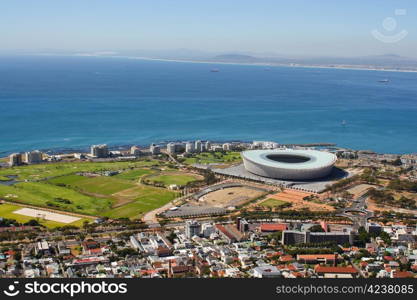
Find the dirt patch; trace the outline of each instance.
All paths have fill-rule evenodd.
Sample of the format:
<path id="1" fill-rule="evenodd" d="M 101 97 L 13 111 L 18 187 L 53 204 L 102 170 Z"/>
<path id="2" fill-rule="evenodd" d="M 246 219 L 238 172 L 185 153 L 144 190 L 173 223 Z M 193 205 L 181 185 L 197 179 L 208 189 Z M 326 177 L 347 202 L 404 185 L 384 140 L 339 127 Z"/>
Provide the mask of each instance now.
<path id="1" fill-rule="evenodd" d="M 330 206 L 326 204 L 316 203 L 317 202 L 303 200 L 304 197 L 312 195 L 312 193 L 298 191 L 296 190 L 287 189 L 283 191 L 269 196 L 269 198 L 273 198 L 282 201 L 291 203 L 293 205 L 288 209 L 294 210 L 298 210 L 307 208 L 312 211 L 331 211 L 335 210 L 334 207 Z"/>
<path id="2" fill-rule="evenodd" d="M 378 204 L 373 200 L 368 198 L 367 203 L 367 209 L 374 212 L 377 211 L 382 211 L 380 212 L 388 211 L 392 211 L 400 213 L 404 213 L 417 215 L 417 211 L 415 210 L 410 210 L 402 208 L 393 207 L 384 205 L 380 205 Z"/>
<path id="3" fill-rule="evenodd" d="M 266 193 L 263 191 L 248 187 L 230 187 L 232 188 L 227 188 L 220 190 L 215 191 L 205 195 L 198 199 L 199 203 L 203 203 L 209 206 L 220 207 L 239 206 L 244 204 L 251 200 L 260 197 Z"/>
<path id="4" fill-rule="evenodd" d="M 368 184 L 359 184 L 352 187 L 347 190 L 349 193 L 353 194 L 355 198 L 359 197 L 360 196 L 364 193 L 369 189 L 372 188 L 376 188 L 376 186 Z"/>

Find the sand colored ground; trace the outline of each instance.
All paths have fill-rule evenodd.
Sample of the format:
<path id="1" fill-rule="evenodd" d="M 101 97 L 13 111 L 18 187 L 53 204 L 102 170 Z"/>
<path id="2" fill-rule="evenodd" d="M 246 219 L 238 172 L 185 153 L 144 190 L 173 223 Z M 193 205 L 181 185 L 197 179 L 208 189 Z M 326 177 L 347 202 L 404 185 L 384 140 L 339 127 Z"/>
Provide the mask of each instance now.
<path id="1" fill-rule="evenodd" d="M 401 213 L 417 215 L 417 210 L 402 208 L 385 205 L 382 205 L 378 204 L 373 200 L 369 198 L 368 197 L 367 203 L 368 209 L 372 211 L 377 211 L 375 210 L 382 211 L 393 211 Z M 394 192 L 394 197 L 398 199 L 402 196 L 404 196 L 417 202 L 417 194 L 415 193 L 403 192 Z"/>
<path id="2" fill-rule="evenodd" d="M 349 193 L 353 194 L 355 198 L 360 196 L 364 193 L 369 189 L 372 188 L 376 188 L 376 186 L 367 184 L 360 184 L 352 187 L 347 190 Z"/>
<path id="3" fill-rule="evenodd" d="M 238 206 L 244 204 L 249 201 L 253 199 L 262 196 L 266 192 L 255 189 L 248 187 L 230 187 L 232 188 L 227 188 L 213 192 L 203 196 L 199 200 L 200 203 L 203 203 L 211 206 L 220 207 Z"/>
<path id="4" fill-rule="evenodd" d="M 66 224 L 72 223 L 77 221 L 81 219 L 80 218 L 63 214 L 61 214 L 50 212 L 43 210 L 34 209 L 30 208 L 22 208 L 13 212 L 14 214 L 18 214 L 31 217 L 44 219 L 47 220 L 58 222 Z"/>
<path id="5" fill-rule="evenodd" d="M 333 211 L 334 207 L 325 204 L 321 204 L 310 201 L 303 200 L 304 197 L 312 195 L 312 193 L 305 192 L 294 190 L 289 189 L 285 189 L 283 192 L 279 192 L 268 196 L 270 198 L 274 198 L 282 201 L 289 202 L 292 204 L 291 210 L 296 210 L 300 209 L 307 208 L 312 211 Z"/>

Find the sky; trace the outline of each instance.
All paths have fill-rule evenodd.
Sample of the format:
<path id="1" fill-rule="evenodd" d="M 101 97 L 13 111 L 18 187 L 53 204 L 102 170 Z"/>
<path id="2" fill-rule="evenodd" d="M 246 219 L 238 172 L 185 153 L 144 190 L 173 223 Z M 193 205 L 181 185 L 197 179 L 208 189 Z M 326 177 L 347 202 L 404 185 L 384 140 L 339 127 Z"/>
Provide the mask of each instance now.
<path id="1" fill-rule="evenodd" d="M 297 56 L 355 56 L 389 54 L 394 54 L 411 57 L 417 57 L 417 1 L 413 0 L 263 0 L 208 0 L 204 1 L 196 0 L 59 0 L 0 0 L 0 51 L 41 51 L 45 49 L 76 51 L 112 51 L 141 49 L 150 50 L 189 49 L 211 52 L 230 52 L 288 55 Z"/>

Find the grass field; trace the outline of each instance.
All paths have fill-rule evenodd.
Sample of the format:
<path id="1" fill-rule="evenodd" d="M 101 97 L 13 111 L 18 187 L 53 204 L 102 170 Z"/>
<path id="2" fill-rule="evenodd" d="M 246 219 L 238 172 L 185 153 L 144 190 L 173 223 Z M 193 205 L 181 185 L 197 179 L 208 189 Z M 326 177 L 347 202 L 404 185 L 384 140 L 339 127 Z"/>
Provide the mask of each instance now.
<path id="1" fill-rule="evenodd" d="M 124 197 L 132 202 L 113 209 L 105 213 L 103 215 L 112 218 L 118 218 L 122 217 L 137 218 L 141 216 L 144 213 L 160 207 L 166 204 L 176 198 L 178 194 L 175 192 L 160 188 L 152 187 L 150 186 L 140 185 L 133 188 L 126 190 L 120 192 L 114 195 Z"/>
<path id="2" fill-rule="evenodd" d="M 19 183 L 13 186 L 8 186 L 0 185 L 0 197 L 8 200 L 37 206 L 50 208 L 93 215 L 97 215 L 111 207 L 113 200 L 87 196 L 79 193 L 71 189 L 40 182 L 25 182 L 23 183 Z"/>
<path id="3" fill-rule="evenodd" d="M 9 201 L 57 210 L 73 212 L 82 214 L 115 218 L 125 217 L 136 218 L 149 211 L 159 207 L 176 198 L 178 193 L 161 188 L 156 188 L 141 184 L 137 180 L 144 176 L 152 176 L 159 171 L 149 168 L 156 166 L 163 166 L 164 162 L 146 160 L 130 162 L 107 162 L 103 163 L 83 162 L 43 164 L 0 169 L 0 178 L 9 175 L 17 175 L 20 182 L 13 185 L 0 185 L 0 198 Z M 198 176 L 176 171 L 165 171 L 155 176 L 155 179 L 166 184 L 184 184 L 190 181 L 196 180 Z M 122 173 L 112 177 L 103 176 L 91 177 L 76 175 L 83 172 L 98 173 L 110 170 L 116 170 Z M 52 224 L 48 226 L 62 226 L 49 221 L 44 221 Z M 12 214 L 21 219 L 26 217 Z"/>
<path id="4" fill-rule="evenodd" d="M 116 177 L 122 179 L 128 180 L 132 180 L 134 181 L 140 179 L 142 176 L 151 174 L 155 172 L 154 170 L 146 169 L 135 169 L 137 170 L 133 170 L 125 171 L 115 176 Z"/>
<path id="5" fill-rule="evenodd" d="M 35 219 L 35 218 L 17 214 L 14 214 L 13 212 L 22 208 L 23 207 L 15 205 L 7 204 L 0 204 L 0 217 L 17 220 L 16 221 L 23 224 L 31 220 Z M 75 222 L 67 224 L 63 223 L 45 220 L 39 219 L 37 221 L 44 226 L 49 228 L 53 228 L 60 227 L 68 225 L 75 226 L 82 226 L 85 221 L 90 221 L 84 218 L 81 218 L 81 219 Z"/>
<path id="6" fill-rule="evenodd" d="M 11 179 L 9 178 L 4 176 L 0 176 L 0 181 L 8 181 Z"/>
<path id="7" fill-rule="evenodd" d="M 35 180 L 73 174 L 79 172 L 95 172 L 107 170 L 123 170 L 154 166 L 158 166 L 162 164 L 161 162 L 154 160 L 139 160 L 141 161 L 121 162 L 68 162 L 45 164 L 39 164 L 0 169 L 0 176 L 13 175 L 17 175 L 19 180 Z"/>
<path id="8" fill-rule="evenodd" d="M 197 154 L 192 157 L 187 158 L 185 161 L 186 164 L 201 164 L 222 163 L 235 163 L 241 161 L 241 157 L 239 152 L 228 152 L 224 154 L 221 152 L 207 152 L 203 153 Z"/>
<path id="9" fill-rule="evenodd" d="M 264 207 L 274 208 L 282 206 L 287 204 L 289 203 L 281 200 L 270 198 L 269 198 L 259 204 Z"/>
<path id="10" fill-rule="evenodd" d="M 196 175 L 175 171 L 165 171 L 160 174 L 153 176 L 148 177 L 147 179 L 154 182 L 158 182 L 162 183 L 166 186 L 168 186 L 172 184 L 175 184 L 181 186 L 185 185 L 190 182 L 192 182 L 198 180 L 198 178 Z"/>
<path id="11" fill-rule="evenodd" d="M 117 192 L 130 188 L 134 187 L 134 184 L 128 181 L 111 177 L 100 176 L 98 177 L 94 177 L 90 178 L 86 177 L 82 180 L 78 180 L 68 185 L 78 190 L 84 191 L 84 192 L 97 194 L 104 195 L 110 195 Z"/>
<path id="12" fill-rule="evenodd" d="M 68 186 L 74 185 L 79 182 L 84 180 L 88 178 L 83 176 L 77 175 L 66 175 L 64 176 L 56 177 L 49 180 L 47 181 L 49 182 L 56 185 L 70 185 Z"/>

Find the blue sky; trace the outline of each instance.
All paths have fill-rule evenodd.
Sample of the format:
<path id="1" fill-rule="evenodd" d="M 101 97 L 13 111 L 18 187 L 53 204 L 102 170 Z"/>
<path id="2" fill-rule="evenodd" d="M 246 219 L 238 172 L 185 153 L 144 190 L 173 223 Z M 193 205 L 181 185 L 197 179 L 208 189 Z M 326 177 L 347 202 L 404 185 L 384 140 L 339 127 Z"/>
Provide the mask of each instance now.
<path id="1" fill-rule="evenodd" d="M 262 0 L 252 1 L 238 0 L 220 1 L 178 0 L 172 1 L 154 0 L 150 1 L 116 0 L 0 0 L 0 50 L 22 49 L 27 50 L 56 49 L 82 51 L 106 51 L 126 49 L 176 49 L 183 48 L 216 52 L 240 52 L 274 53 L 286 55 L 312 55 L 353 56 L 392 53 L 407 56 L 417 57 L 417 0 L 352 0 L 348 1 L 326 0 Z M 407 35 L 403 39 L 395 43 L 384 43 L 374 37 L 370 32 L 376 28 L 381 34 L 391 36 L 406 29 Z M 383 26 L 383 21 L 388 17 L 393 17 L 397 23 L 396 28 L 388 32 Z M 395 15 L 395 9 L 406 9 L 406 15 Z"/>

